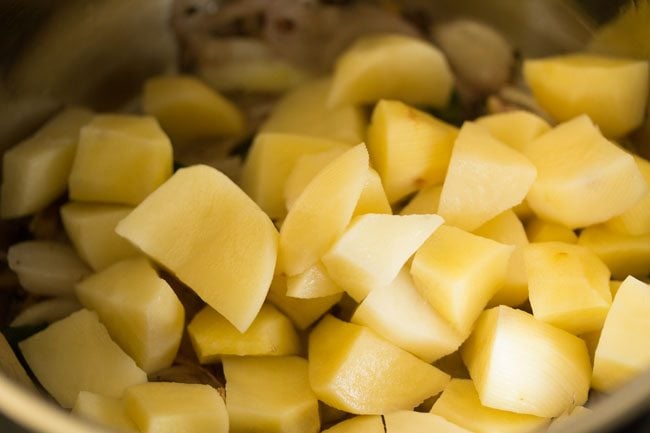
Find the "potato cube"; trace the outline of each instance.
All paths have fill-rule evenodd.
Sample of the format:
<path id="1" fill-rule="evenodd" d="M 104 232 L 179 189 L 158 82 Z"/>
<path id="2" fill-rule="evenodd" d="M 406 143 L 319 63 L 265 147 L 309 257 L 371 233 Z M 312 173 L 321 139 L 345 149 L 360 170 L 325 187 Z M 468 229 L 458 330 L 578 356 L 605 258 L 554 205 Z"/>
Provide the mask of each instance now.
<path id="1" fill-rule="evenodd" d="M 19 343 L 19 347 L 28 365 L 41 384 L 56 400 L 63 408 L 72 408 L 80 391 L 88 391 L 116 398 L 120 398 L 127 387 L 147 381 L 147 376 L 125 352 L 111 339 L 107 330 L 99 321 L 96 313 L 83 309 L 51 325 Z"/>
<path id="2" fill-rule="evenodd" d="M 179 347 L 184 327 L 184 308 L 172 288 L 159 276 L 146 258 L 136 257 L 121 261 L 85 279 L 76 286 L 77 297 L 86 308 L 96 311 L 111 336 L 135 361 L 142 369 L 149 373 L 171 366 Z"/>
<path id="3" fill-rule="evenodd" d="M 5 152 L 3 158 L 2 184 L 0 188 L 0 216 L 5 219 L 25 216 L 43 209 L 65 192 L 76 151 L 80 128 L 92 119 L 92 113 L 84 109 L 70 108 L 57 115 L 32 136 L 16 145 Z"/>
<path id="4" fill-rule="evenodd" d="M 579 53 L 546 58 L 526 60 L 523 67 L 524 76 L 535 98 L 546 112 L 559 121 L 566 121 L 585 112 L 600 128 L 607 137 L 622 137 L 640 125 L 644 117 L 648 93 L 648 65 L 646 61 L 608 57 L 599 55 Z"/>
<path id="5" fill-rule="evenodd" d="M 454 142 L 458 134 L 458 129 L 424 112 L 418 110 L 398 101 L 382 100 L 375 107 L 368 130 L 368 149 L 372 163 L 381 177 L 389 202 L 394 203 L 428 184 L 441 184 L 445 177 Z"/>
<path id="6" fill-rule="evenodd" d="M 387 195 L 379 175 L 374 169 L 370 168 L 369 170 L 367 179 L 356 206 L 353 214 L 353 218 L 357 216 L 370 213 L 381 214 L 392 214 L 392 209 L 387 197 Z"/>
<path id="7" fill-rule="evenodd" d="M 303 272 L 293 276 L 287 277 L 286 282 L 287 289 L 285 294 L 290 297 L 307 299 L 325 297 L 344 292 L 343 290 L 329 275 L 321 261 L 316 263 Z"/>
<path id="8" fill-rule="evenodd" d="M 483 405 L 495 409 L 547 418 L 558 416 L 574 406 L 584 404 L 587 399 L 591 374 L 589 355 L 584 340 L 536 319 L 528 313 L 505 306 L 500 306 L 485 311 L 478 320 L 470 338 L 464 343 L 461 353 Z"/>
<path id="9" fill-rule="evenodd" d="M 122 401 L 119 399 L 81 390 L 78 395 L 75 403 L 72 409 L 72 413 L 85 419 L 121 433 L 137 433 L 139 432 L 136 426 L 126 414 Z"/>
<path id="10" fill-rule="evenodd" d="M 524 257 L 528 278 L 530 302 L 535 318 L 577 335 L 601 329 L 612 301 L 609 285 L 610 273 L 605 264 L 590 250 L 586 247 L 558 242 L 530 244 L 525 250 Z"/>
<path id="11" fill-rule="evenodd" d="M 440 315 L 418 292 L 407 269 L 403 269 L 388 286 L 374 288 L 358 307 L 351 318 L 351 322 L 368 327 L 379 335 L 399 347 L 430 363 L 457 350 L 464 338 L 448 323 Z"/>
<path id="12" fill-rule="evenodd" d="M 39 326 L 43 324 L 49 324 L 62 319 L 81 309 L 82 306 L 76 298 L 71 296 L 62 296 L 60 297 L 49 298 L 37 302 L 22 309 L 10 323 L 10 327 L 31 326 Z"/>
<path id="13" fill-rule="evenodd" d="M 165 433 L 181 431 L 185 433 L 229 433 L 229 421 L 225 403 L 217 390 L 209 385 L 162 382 L 151 382 L 130 387 L 126 391 L 123 399 L 126 412 L 136 425 L 141 433 Z"/>
<path id="14" fill-rule="evenodd" d="M 309 378 L 312 388 L 320 400 L 333 407 L 355 414 L 382 414 L 401 409 L 412 409 L 424 400 L 440 392 L 448 381 L 449 376 L 437 369 L 376 335 L 373 331 L 363 326 L 347 323 L 328 315 L 318 324 L 309 336 Z M 355 391 L 350 393 L 352 383 Z"/>
<path id="15" fill-rule="evenodd" d="M 612 391 L 650 368 L 650 286 L 632 277 L 628 277 L 624 280 L 617 293 L 604 325 L 600 339 L 595 353 L 592 385 L 595 389 L 606 392 Z"/>
<path id="16" fill-rule="evenodd" d="M 480 237 L 451 226 L 443 225 L 433 233 L 415 254 L 410 270 L 418 290 L 431 305 L 464 336 L 469 335 L 472 325 L 488 302 L 504 284 L 510 259 L 515 246 L 502 244 L 486 238 Z"/>
<path id="17" fill-rule="evenodd" d="M 142 98 L 142 104 L 144 112 L 156 118 L 163 130 L 167 133 L 174 144 L 191 142 L 196 140 L 227 136 L 239 136 L 244 133 L 245 125 L 245 120 L 243 115 L 235 105 L 197 78 L 189 76 L 159 76 L 148 79 L 145 83 Z"/>
<path id="18" fill-rule="evenodd" d="M 355 300 L 360 303 L 373 289 L 386 286 L 392 282 L 406 262 L 415 252 L 444 221 L 437 215 L 401 215 L 365 214 L 356 218 L 328 251 L 322 256 L 322 260 L 331 278 Z"/>
<path id="19" fill-rule="evenodd" d="M 540 429 L 549 423 L 551 419 L 530 415 L 510 412 L 491 408 L 483 405 L 472 381 L 463 379 L 452 379 L 432 407 L 431 413 L 436 414 L 470 431 L 477 433 L 528 433 Z"/>
<path id="20" fill-rule="evenodd" d="M 604 137 L 598 129 L 586 115 L 582 115 L 561 124 L 524 146 L 523 152 L 536 166 L 538 175 L 527 196 L 527 201 L 538 217 L 548 221 L 560 223 L 572 229 L 600 223 L 623 213 L 641 199 L 646 192 L 648 187 L 632 156 Z"/>
<path id="21" fill-rule="evenodd" d="M 320 424 L 317 399 L 309 384 L 307 360 L 297 357 L 227 357 L 222 360 L 226 382 L 226 404 L 230 420 L 230 433 L 316 433 L 320 431 Z"/>
<path id="22" fill-rule="evenodd" d="M 250 327 L 243 333 L 240 332 L 221 315 L 209 306 L 204 307 L 200 312 L 195 315 L 187 328 L 191 341 L 200 363 L 204 364 L 217 362 L 225 355 L 273 355 L 277 356 L 298 354 L 300 347 L 299 338 L 290 320 L 271 305 L 264 304 Z"/>
<path id="23" fill-rule="evenodd" d="M 449 421 L 443 417 L 432 413 L 426 413 L 411 411 L 398 411 L 383 415 L 387 433 L 429 433 L 433 432 L 440 433 L 474 433 L 469 430 Z"/>
<path id="24" fill-rule="evenodd" d="M 69 193 L 71 200 L 136 205 L 172 175 L 172 148 L 171 143 L 154 118 L 128 115 L 99 115 L 81 129 L 77 151 L 69 178 Z"/>
<path id="25" fill-rule="evenodd" d="M 115 232 L 116 225 L 134 209 L 128 206 L 70 202 L 61 207 L 60 212 L 65 231 L 81 257 L 85 261 L 96 271 L 103 269 L 118 261 L 137 255 L 139 251 L 130 243 Z"/>
<path id="26" fill-rule="evenodd" d="M 536 167 L 520 152 L 492 137 L 488 131 L 472 122 L 465 122 L 454 144 L 447 175 L 443 185 L 438 212 L 448 224 L 470 231 L 474 230 L 499 214 L 522 202 L 536 177 Z"/>
<path id="27" fill-rule="evenodd" d="M 198 165 L 180 170 L 117 225 L 116 231 L 174 274 L 197 293 L 205 302 L 226 317 L 240 332 L 244 332 L 253 321 L 266 297 L 274 272 L 277 254 L 277 231 L 269 218 L 245 193 L 223 174 L 208 166 Z"/>
<path id="28" fill-rule="evenodd" d="M 348 105 L 358 105 L 376 102 L 382 99 L 396 99 L 411 104 L 444 107 L 449 100 L 453 86 L 453 76 L 443 53 L 431 44 L 415 37 L 396 34 L 377 34 L 363 37 L 354 42 L 347 50 L 340 55 L 335 66 L 334 77 L 328 99 L 328 106 L 333 107 Z"/>
<path id="29" fill-rule="evenodd" d="M 526 233 L 530 242 L 536 243 L 545 242 L 560 242 L 574 244 L 578 242 L 578 237 L 573 230 L 560 223 L 552 222 L 537 218 L 533 218 L 526 224 Z"/>
<path id="30" fill-rule="evenodd" d="M 548 122 L 532 112 L 519 110 L 498 113 L 480 117 L 475 122 L 489 131 L 491 135 L 506 144 L 519 151 L 529 142 L 551 129 L 551 127 Z"/>

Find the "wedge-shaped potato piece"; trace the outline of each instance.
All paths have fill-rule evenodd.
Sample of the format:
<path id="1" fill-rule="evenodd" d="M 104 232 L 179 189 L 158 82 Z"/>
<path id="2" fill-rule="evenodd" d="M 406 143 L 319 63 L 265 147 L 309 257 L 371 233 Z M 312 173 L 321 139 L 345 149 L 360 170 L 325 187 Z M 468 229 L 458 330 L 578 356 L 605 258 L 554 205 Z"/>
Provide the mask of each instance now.
<path id="1" fill-rule="evenodd" d="M 245 125 L 244 116 L 234 104 L 195 77 L 182 76 L 160 76 L 151 78 L 145 82 L 142 98 L 142 105 L 144 112 L 156 118 L 173 143 L 186 143 L 202 139 L 207 139 L 226 136 L 239 136 L 244 133 Z"/>
<path id="2" fill-rule="evenodd" d="M 320 424 L 317 399 L 309 384 L 307 360 L 297 357 L 227 357 L 222 360 L 226 382 L 227 408 L 230 419 L 230 433 L 316 433 L 320 431 Z"/>
<path id="3" fill-rule="evenodd" d="M 69 179 L 69 193 L 71 200 L 136 205 L 171 176 L 173 163 L 171 143 L 154 118 L 129 115 L 99 115 L 81 129 L 79 143 Z"/>
<path id="4" fill-rule="evenodd" d="M 351 105 L 344 105 L 332 108 L 327 106 L 327 101 L 331 86 L 331 79 L 326 78 L 305 83 L 285 95 L 274 107 L 270 116 L 260 128 L 260 132 L 291 133 L 319 137 L 343 142 L 349 145 L 356 145 L 364 141 L 366 126 L 366 119 L 362 109 Z"/>
<path id="5" fill-rule="evenodd" d="M 394 203 L 428 184 L 441 184 L 445 177 L 454 142 L 458 133 L 458 129 L 424 112 L 415 109 L 399 101 L 382 100 L 375 107 L 368 130 L 368 148 L 372 164 L 376 169 L 382 179 L 389 201 Z"/>
<path id="6" fill-rule="evenodd" d="M 412 409 L 424 400 L 440 392 L 449 380 L 449 376 L 437 369 L 376 335 L 373 331 L 363 326 L 347 323 L 328 315 L 314 328 L 309 338 L 309 378 L 312 388 L 320 400 L 333 407 L 355 414 L 381 414 L 403 409 Z"/>
<path id="7" fill-rule="evenodd" d="M 548 122 L 537 115 L 528 111 L 520 110 L 516 110 L 484 116 L 477 119 L 476 123 L 489 131 L 495 138 L 519 151 L 528 143 L 544 133 L 551 129 L 551 127 Z"/>
<path id="8" fill-rule="evenodd" d="M 7 260 L 9 268 L 17 274 L 21 286 L 27 291 L 38 295 L 59 296 L 65 296 L 74 294 L 74 285 L 92 272 L 70 245 L 64 243 L 49 241 L 25 241 L 13 245 L 8 249 Z"/>
<path id="9" fill-rule="evenodd" d="M 183 332 L 185 314 L 183 306 L 170 286 L 159 276 L 146 258 L 138 257 L 118 262 L 102 271 L 91 276 L 76 285 L 76 293 L 79 300 L 86 308 L 96 311 L 112 337 L 135 361 L 142 369 L 149 373 L 171 366 L 178 350 Z"/>
<path id="10" fill-rule="evenodd" d="M 522 202 L 536 177 L 536 170 L 532 163 L 519 152 L 494 138 L 483 128 L 471 122 L 465 122 L 455 142 L 446 178 L 444 182 L 439 205 L 439 213 L 448 224 L 467 230 L 472 231 L 504 211 Z"/>
<path id="11" fill-rule="evenodd" d="M 449 100 L 453 86 L 453 76 L 443 53 L 426 41 L 409 36 L 393 34 L 381 34 L 362 37 L 346 50 L 337 60 L 332 84 L 327 103 L 331 107 L 371 103 L 384 99 L 397 99 L 409 104 L 444 107 Z"/>
<path id="12" fill-rule="evenodd" d="M 323 264 L 319 261 L 300 274 L 291 277 L 287 277 L 286 284 L 287 286 L 286 295 L 295 298 L 316 298 L 334 295 L 343 292 L 342 288 L 332 280 Z"/>
<path id="13" fill-rule="evenodd" d="M 468 430 L 460 426 L 449 421 L 441 416 L 431 413 L 426 413 L 411 411 L 397 411 L 385 415 L 384 420 L 386 428 L 386 433 L 428 433 L 432 432 L 441 433 L 473 433 Z"/>
<path id="14" fill-rule="evenodd" d="M 229 320 L 240 332 L 244 332 L 252 322 L 260 309 L 270 286 L 276 263 L 278 233 L 270 219 L 248 196 L 223 174 L 208 166 L 198 165 L 176 171 L 175 175 L 152 194 L 127 217 L 118 224 L 116 231 L 170 271 L 191 288 L 209 305 Z"/>
<path id="15" fill-rule="evenodd" d="M 44 324 L 49 324 L 62 319 L 68 316 L 74 312 L 79 310 L 83 307 L 76 298 L 71 296 L 62 296 L 43 300 L 24 308 L 20 312 L 11 322 L 10 326 L 14 327 L 25 326 L 38 326 Z"/>
<path id="16" fill-rule="evenodd" d="M 627 277 L 620 287 L 605 322 L 599 342 L 595 352 L 592 385 L 595 389 L 606 392 L 612 391 L 650 368 L 650 312 L 650 286 L 632 277 Z"/>
<path id="17" fill-rule="evenodd" d="M 486 407 L 482 403 L 472 381 L 465 379 L 452 379 L 431 409 L 431 414 L 436 414 L 470 431 L 477 433 L 529 433 L 540 429 L 549 423 L 550 419 L 524 414 L 510 412 Z"/>
<path id="18" fill-rule="evenodd" d="M 642 278 L 650 274 L 650 234 L 634 236 L 613 231 L 601 225 L 596 225 L 582 230 L 578 239 L 578 244 L 591 249 L 607 266 L 610 270 L 613 278 L 623 279 L 630 275 Z"/>
<path id="19" fill-rule="evenodd" d="M 85 261 L 96 271 L 103 269 L 116 262 L 138 254 L 138 250 L 129 242 L 115 232 L 116 225 L 134 209 L 128 206 L 70 202 L 61 207 L 60 212 L 65 231 L 81 257 Z"/>
<path id="20" fill-rule="evenodd" d="M 381 416 L 377 415 L 361 415 L 363 416 L 358 416 L 347 419 L 323 431 L 322 433 L 386 433 L 384 427 Z"/>
<path id="21" fill-rule="evenodd" d="M 528 297 L 528 284 L 523 254 L 524 248 L 529 243 L 523 225 L 513 210 L 507 210 L 487 222 L 474 231 L 474 234 L 508 245 L 512 245 L 515 247 L 510 258 L 506 278 L 503 286 L 494 296 L 489 303 L 492 305 L 498 305 L 503 304 L 515 307 L 525 302 Z"/>
<path id="22" fill-rule="evenodd" d="M 274 278 L 267 297 L 268 301 L 289 317 L 299 330 L 305 330 L 315 322 L 341 300 L 343 293 L 340 293 L 322 297 L 306 299 L 293 298 L 286 295 L 287 290 L 286 277 L 277 275 Z"/>
<path id="23" fill-rule="evenodd" d="M 472 325 L 488 302 L 504 284 L 509 263 L 514 247 L 472 234 L 451 226 L 443 225 L 433 233 L 415 254 L 410 270 L 418 290 L 431 305 L 464 336 L 469 335 Z"/>
<path id="24" fill-rule="evenodd" d="M 290 320 L 271 305 L 264 304 L 249 328 L 242 334 L 221 315 L 209 306 L 204 307 L 201 311 L 194 316 L 187 329 L 196 354 L 200 363 L 204 364 L 218 362 L 223 355 L 236 355 L 240 356 L 249 355 L 293 355 L 298 353 L 300 349 L 300 344 L 298 336 Z"/>
<path id="25" fill-rule="evenodd" d="M 351 322 L 368 327 L 382 337 L 399 347 L 430 363 L 457 350 L 463 340 L 462 336 L 448 323 L 440 315 L 418 292 L 407 270 L 403 269 L 389 285 L 374 289 L 359 306 L 352 317 Z"/>
<path id="26" fill-rule="evenodd" d="M 256 136 L 243 167 L 241 182 L 242 189 L 272 218 L 283 218 L 286 214 L 286 210 L 284 196 L 285 184 L 297 160 L 303 155 L 337 149 L 342 150 L 347 148 L 347 144 L 329 139 L 302 135 L 279 133 L 261 133 Z"/>
<path id="27" fill-rule="evenodd" d="M 525 250 L 524 257 L 528 278 L 530 302 L 535 318 L 577 335 L 601 329 L 612 301 L 609 285 L 610 271 L 598 256 L 586 247 L 558 242 L 530 244 Z"/>
<path id="28" fill-rule="evenodd" d="M 392 209 L 388 199 L 380 177 L 378 173 L 374 169 L 370 168 L 366 182 L 360 196 L 353 214 L 353 218 L 357 216 L 370 213 L 379 214 L 392 214 Z"/>
<path id="29" fill-rule="evenodd" d="M 536 166 L 538 175 L 527 197 L 527 201 L 539 218 L 560 223 L 572 229 L 603 222 L 622 213 L 635 204 L 647 192 L 647 185 L 632 156 L 602 136 L 598 129 L 586 115 L 581 115 L 556 127 L 524 146 L 523 152 Z"/>
<path id="30" fill-rule="evenodd" d="M 439 203 L 442 190 L 442 185 L 431 185 L 420 190 L 400 212 L 401 215 L 420 214 L 432 214 L 438 212 Z"/>
<path id="31" fill-rule="evenodd" d="M 121 433 L 138 433 L 139 431 L 136 426 L 126 414 L 122 401 L 119 399 L 81 390 L 78 395 L 75 403 L 72 409 L 72 414 L 79 416 L 85 419 Z"/>
<path id="32" fill-rule="evenodd" d="M 461 353 L 483 405 L 491 408 L 548 418 L 558 416 L 574 406 L 584 404 L 587 399 L 591 374 L 589 355 L 584 341 L 574 335 L 538 320 L 528 313 L 505 306 L 500 306 L 485 311 L 478 320 L 470 337 L 463 346 Z"/>
<path id="33" fill-rule="evenodd" d="M 650 234 L 650 162 L 640 157 L 635 157 L 635 161 L 645 180 L 648 190 L 642 198 L 620 215 L 613 218 L 606 222 L 606 226 L 611 229 L 623 233 L 633 235 L 639 235 Z"/>
<path id="34" fill-rule="evenodd" d="M 625 59 L 589 54 L 570 54 L 561 56 L 530 60 L 525 60 L 523 70 L 524 76 L 532 91 L 535 98 L 546 112 L 559 121 L 566 121 L 585 112 L 600 128 L 607 137 L 622 137 L 640 125 L 644 117 L 648 91 L 648 64 L 644 61 Z"/>
<path id="35" fill-rule="evenodd" d="M 288 276 L 300 274 L 316 263 L 344 231 L 349 222 L 365 184 L 369 167 L 368 154 L 365 145 L 361 144 L 350 149 L 329 164 L 315 176 L 296 201 L 285 219 L 280 231 L 279 252 L 279 268 Z"/>
<path id="36" fill-rule="evenodd" d="M 5 218 L 22 217 L 36 212 L 44 208 L 64 193 L 67 187 L 68 179 L 75 155 L 80 128 L 92 119 L 92 113 L 82 108 L 70 108 L 57 115 L 32 136 L 6 151 L 3 156 L 2 184 L 0 188 L 0 217 Z"/>
<path id="37" fill-rule="evenodd" d="M 229 433 L 229 421 L 225 403 L 217 390 L 209 385 L 162 382 L 151 382 L 134 386 L 126 390 L 123 400 L 126 412 L 136 425 L 141 433 L 164 433 L 181 431 L 185 433 Z"/>
<path id="38" fill-rule="evenodd" d="M 356 301 L 361 302 L 373 289 L 390 285 L 406 262 L 415 252 L 444 221 L 437 215 L 400 215 L 366 214 L 355 219 L 343 234 L 322 258 L 324 264 L 331 278 Z"/>
<path id="39" fill-rule="evenodd" d="M 578 237 L 573 230 L 559 223 L 547 221 L 536 217 L 526 223 L 526 233 L 530 242 L 538 243 L 541 242 L 560 242 L 574 244 L 578 242 Z"/>
<path id="40" fill-rule="evenodd" d="M 72 408 L 79 392 L 88 391 L 112 397 L 119 398 L 127 387 L 147 381 L 147 376 L 125 352 L 111 339 L 107 330 L 99 321 L 96 313 L 83 309 L 63 319 L 50 325 L 44 330 L 20 342 L 19 347 L 28 365 L 43 387 L 65 408 Z"/>

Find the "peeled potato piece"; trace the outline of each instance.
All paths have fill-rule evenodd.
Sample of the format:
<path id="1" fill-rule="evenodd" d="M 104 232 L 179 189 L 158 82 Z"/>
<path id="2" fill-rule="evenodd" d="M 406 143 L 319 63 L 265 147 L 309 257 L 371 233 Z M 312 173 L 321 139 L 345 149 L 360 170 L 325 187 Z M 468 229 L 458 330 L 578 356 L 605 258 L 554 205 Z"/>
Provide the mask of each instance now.
<path id="1" fill-rule="evenodd" d="M 71 413 L 121 433 L 137 433 L 139 431 L 131 419 L 127 416 L 121 399 L 106 396 L 86 391 L 81 391 L 78 395 Z"/>

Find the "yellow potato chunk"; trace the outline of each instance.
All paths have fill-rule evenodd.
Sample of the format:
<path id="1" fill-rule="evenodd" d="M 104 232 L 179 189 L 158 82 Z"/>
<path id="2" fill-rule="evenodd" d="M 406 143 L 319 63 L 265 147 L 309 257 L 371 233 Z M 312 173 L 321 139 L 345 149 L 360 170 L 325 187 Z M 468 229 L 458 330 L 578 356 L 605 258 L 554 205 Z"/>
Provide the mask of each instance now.
<path id="1" fill-rule="evenodd" d="M 623 213 L 641 199 L 648 187 L 632 156 L 602 136 L 598 129 L 586 115 L 581 115 L 556 127 L 525 146 L 523 152 L 536 166 L 538 175 L 527 197 L 527 201 L 538 217 L 548 221 L 560 223 L 572 229 L 600 223 Z"/>
<path id="2" fill-rule="evenodd" d="M 236 355 L 240 356 L 249 355 L 293 355 L 298 353 L 300 349 L 300 344 L 298 336 L 290 320 L 271 305 L 263 305 L 256 318 L 245 332 L 241 333 L 221 315 L 209 306 L 204 307 L 200 312 L 196 314 L 188 326 L 187 330 L 199 362 L 203 364 L 214 363 L 220 360 L 223 355 Z"/>
<path id="3" fill-rule="evenodd" d="M 380 34 L 366 36 L 359 39 L 340 55 L 335 66 L 334 76 L 327 103 L 331 107 L 371 103 L 384 99 L 397 99 L 409 104 L 444 107 L 449 100 L 453 86 L 453 77 L 449 66 L 442 52 L 426 41 L 409 36 L 394 34 Z"/>
<path id="4" fill-rule="evenodd" d="M 385 431 L 381 416 L 375 415 L 363 415 L 361 416 L 356 416 L 343 421 L 323 431 L 322 433 L 385 433 Z"/>
<path id="5" fill-rule="evenodd" d="M 401 215 L 420 214 L 430 214 L 438 212 L 439 203 L 442 190 L 442 185 L 431 185 L 420 190 L 408 203 L 400 212 Z"/>
<path id="6" fill-rule="evenodd" d="M 551 129 L 551 126 L 543 119 L 537 115 L 528 111 L 519 110 L 498 113 L 485 116 L 476 119 L 476 123 L 489 131 L 492 136 L 515 149 L 521 151 L 525 145 L 539 136 Z"/>
<path id="7" fill-rule="evenodd" d="M 470 431 L 477 433 L 528 433 L 540 429 L 549 423 L 549 419 L 531 415 L 510 412 L 491 408 L 483 405 L 472 381 L 464 379 L 452 379 L 432 407 L 431 413 L 436 414 Z"/>
<path id="8" fill-rule="evenodd" d="M 329 275 L 324 265 L 319 261 L 300 274 L 288 277 L 286 281 L 287 289 L 285 295 L 296 298 L 315 298 L 331 296 L 343 292 L 343 290 Z"/>
<path id="9" fill-rule="evenodd" d="M 92 119 L 92 113 L 82 108 L 70 108 L 57 115 L 32 136 L 12 147 L 3 154 L 2 183 L 0 187 L 0 217 L 5 218 L 22 217 L 36 212 L 44 208 L 64 193 L 67 187 L 68 179 L 76 151 L 80 128 Z"/>
<path id="10" fill-rule="evenodd" d="M 70 174 L 68 186 L 71 200 L 136 205 L 171 176 L 173 163 L 171 143 L 154 118 L 129 115 L 99 115 L 81 129 L 76 155 Z"/>
<path id="11" fill-rule="evenodd" d="M 227 136 L 239 136 L 244 133 L 245 125 L 245 119 L 238 107 L 196 77 L 182 76 L 161 76 L 150 78 L 145 82 L 142 98 L 142 105 L 144 112 L 156 118 L 165 132 L 169 136 L 173 143 L 186 143 L 198 140 Z"/>
<path id="12" fill-rule="evenodd" d="M 386 286 L 392 282 L 407 261 L 415 252 L 444 221 L 437 215 L 401 215 L 365 214 L 355 219 L 330 249 L 323 255 L 322 260 L 330 277 L 356 301 L 361 302 L 373 289 Z"/>
<path id="13" fill-rule="evenodd" d="M 316 433 L 320 431 L 320 424 L 317 399 L 309 384 L 307 360 L 297 357 L 227 357 L 222 360 L 226 382 L 226 404 L 230 420 L 230 433 Z"/>
<path id="14" fill-rule="evenodd" d="M 38 326 L 44 324 L 49 324 L 62 319 L 68 316 L 74 312 L 79 310 L 83 307 L 75 297 L 63 296 L 43 300 L 26 307 L 11 321 L 10 327 L 29 326 Z"/>
<path id="15" fill-rule="evenodd" d="M 181 431 L 185 433 L 229 433 L 229 421 L 225 403 L 217 390 L 209 385 L 163 382 L 151 382 L 134 386 L 126 390 L 123 400 L 126 412 L 136 425 L 141 433 L 165 433 Z"/>
<path id="16" fill-rule="evenodd" d="M 585 112 L 608 137 L 622 137 L 640 125 L 644 117 L 648 91 L 648 63 L 644 61 L 578 53 L 541 59 L 525 60 L 523 68 L 524 76 L 532 91 L 535 98 L 545 111 L 562 123 Z"/>
<path id="17" fill-rule="evenodd" d="M 97 271 L 103 269 L 116 262 L 138 254 L 138 250 L 129 242 L 115 232 L 116 225 L 134 209 L 127 206 L 69 202 L 61 207 L 60 212 L 64 228 L 72 243 L 82 259 Z"/>
<path id="18" fill-rule="evenodd" d="M 650 162 L 640 157 L 635 157 L 635 161 L 645 180 L 647 187 L 647 191 L 643 197 L 633 205 L 620 215 L 616 216 L 605 223 L 608 228 L 623 233 L 633 235 L 641 235 L 650 234 Z"/>
<path id="19" fill-rule="evenodd" d="M 289 276 L 300 274 L 316 263 L 344 231 L 351 218 L 361 193 L 365 185 L 369 168 L 368 155 L 365 145 L 361 144 L 350 149 L 329 164 L 315 176 L 296 201 L 285 219 L 280 231 L 279 250 L 278 254 L 280 270 Z"/>
<path id="20" fill-rule="evenodd" d="M 111 397 L 120 398 L 127 387 L 147 381 L 147 375 L 136 364 L 116 343 L 112 341 L 106 328 L 99 322 L 97 314 L 86 309 L 82 309 L 59 321 L 19 343 L 19 347 L 28 365 L 41 384 L 63 408 L 72 408 L 80 391 L 88 391 Z"/>
<path id="21" fill-rule="evenodd" d="M 461 353 L 483 405 L 495 409 L 547 418 L 558 416 L 574 406 L 584 404 L 587 399 L 591 374 L 589 355 L 584 340 L 536 319 L 528 313 L 505 306 L 500 306 L 485 311 L 478 320 L 470 338 L 464 343 Z"/>
<path id="22" fill-rule="evenodd" d="M 149 373 L 171 366 L 178 350 L 183 332 L 185 315 L 183 306 L 170 286 L 159 276 L 145 257 L 137 257 L 118 262 L 102 271 L 91 276 L 76 285 L 76 293 L 79 300 L 86 308 L 96 311 L 111 336 L 135 361 L 142 369 Z"/>
<path id="23" fill-rule="evenodd" d="M 305 83 L 284 95 L 280 101 L 275 105 L 269 117 L 261 127 L 259 132 L 268 132 L 298 134 L 319 137 L 343 142 L 349 145 L 356 145 L 364 141 L 366 126 L 366 119 L 362 109 L 351 105 L 345 105 L 331 108 L 326 105 L 331 86 L 331 79 L 326 78 Z"/>
<path id="24" fill-rule="evenodd" d="M 324 138 L 282 133 L 260 133 L 256 137 L 244 163 L 241 180 L 242 189 L 272 218 L 281 218 L 286 215 L 286 211 L 284 195 L 286 182 L 299 158 L 304 155 L 337 149 L 342 150 L 347 149 L 347 145 L 339 141 Z"/>
<path id="25" fill-rule="evenodd" d="M 224 316 L 242 333 L 250 326 L 262 305 L 268 291 L 274 272 L 277 253 L 277 230 L 266 214 L 238 187 L 222 173 L 208 166 L 198 165 L 179 170 L 130 214 L 118 224 L 116 231 L 174 274 L 197 293 L 205 302 Z"/>
<path id="26" fill-rule="evenodd" d="M 650 285 L 628 276 L 621 284 L 605 322 L 599 342 L 595 352 L 592 385 L 595 389 L 606 392 L 612 391 L 650 368 Z"/>
<path id="27" fill-rule="evenodd" d="M 503 286 L 494 296 L 490 301 L 490 305 L 498 305 L 503 304 L 515 307 L 525 302 L 528 297 L 528 284 L 523 254 L 524 248 L 529 243 L 523 225 L 513 210 L 507 210 L 485 223 L 472 233 L 507 245 L 512 245 L 515 247 L 510 258 L 506 278 Z"/>
<path id="28" fill-rule="evenodd" d="M 352 323 L 366 326 L 388 341 L 430 363 L 457 350 L 464 338 L 419 294 L 408 272 L 405 268 L 398 275 L 389 285 L 375 288 L 356 309 L 351 319 Z"/>
<path id="29" fill-rule="evenodd" d="M 275 276 L 272 283 L 267 297 L 268 301 L 274 305 L 291 319 L 298 329 L 305 330 L 315 322 L 341 300 L 343 292 L 323 297 L 304 299 L 290 297 L 286 295 L 287 289 L 286 278 L 282 276 Z"/>
<path id="30" fill-rule="evenodd" d="M 333 407 L 355 414 L 381 414 L 402 409 L 412 409 L 427 398 L 436 394 L 442 390 L 449 379 L 448 375 L 376 335 L 373 331 L 363 326 L 347 323 L 328 315 L 314 328 L 309 338 L 309 378 L 312 388 L 320 400 Z"/>
<path id="31" fill-rule="evenodd" d="M 526 227 L 526 233 L 530 242 L 536 243 L 545 242 L 562 242 L 572 244 L 577 243 L 578 237 L 573 230 L 559 223 L 547 221 L 536 217 L 528 221 Z"/>
<path id="32" fill-rule="evenodd" d="M 470 231 L 474 230 L 502 212 L 522 202 L 536 177 L 536 170 L 532 163 L 519 152 L 496 139 L 492 137 L 488 131 L 472 122 L 465 122 L 455 142 L 447 174 L 443 186 L 438 211 L 448 224 Z"/>
<path id="33" fill-rule="evenodd" d="M 372 164 L 380 175 L 390 203 L 394 203 L 428 184 L 441 184 L 445 177 L 454 142 L 458 134 L 458 129 L 424 112 L 415 109 L 399 101 L 382 100 L 375 106 L 368 130 L 368 149 Z"/>
<path id="34" fill-rule="evenodd" d="M 81 390 L 78 395 L 75 403 L 72 409 L 72 414 L 79 416 L 85 419 L 121 433 L 137 433 L 139 432 L 136 426 L 126 414 L 122 401 L 119 399 Z"/>
<path id="35" fill-rule="evenodd" d="M 426 413 L 410 411 L 397 411 L 385 415 L 384 420 L 387 433 L 428 433 L 432 432 L 441 433 L 474 433 L 462 427 L 449 421 L 443 417 L 432 413 Z"/>
<path id="36" fill-rule="evenodd" d="M 613 278 L 623 279 L 630 275 L 642 278 L 650 274 L 650 234 L 634 236 L 613 231 L 601 225 L 597 225 L 583 229 L 578 239 L 578 244 L 591 249 L 607 266 L 610 270 Z"/>
<path id="37" fill-rule="evenodd" d="M 524 257 L 528 278 L 530 302 L 535 318 L 577 335 L 601 329 L 612 301 L 609 285 L 610 273 L 605 264 L 590 250 L 586 247 L 558 242 L 530 244 L 525 250 Z"/>
<path id="38" fill-rule="evenodd" d="M 415 255 L 410 268 L 417 289 L 432 306 L 464 336 L 469 335 L 472 325 L 488 302 L 504 284 L 509 263 L 514 247 L 472 234 L 451 226 L 443 225 L 434 232 L 420 248 Z"/>
<path id="39" fill-rule="evenodd" d="M 357 216 L 370 213 L 381 214 L 392 214 L 392 209 L 388 199 L 380 177 L 378 173 L 370 167 L 367 179 L 356 206 L 353 214 L 353 218 Z"/>

